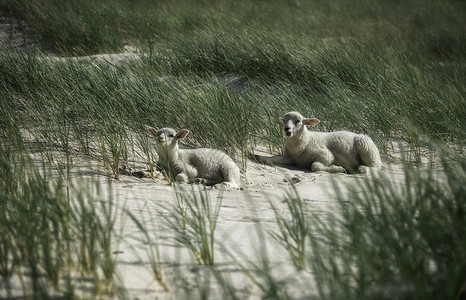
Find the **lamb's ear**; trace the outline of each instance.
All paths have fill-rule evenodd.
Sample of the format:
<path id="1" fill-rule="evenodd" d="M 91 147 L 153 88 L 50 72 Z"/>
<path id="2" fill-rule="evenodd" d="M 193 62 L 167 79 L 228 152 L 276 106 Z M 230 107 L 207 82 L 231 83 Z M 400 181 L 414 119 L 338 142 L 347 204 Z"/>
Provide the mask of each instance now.
<path id="1" fill-rule="evenodd" d="M 279 119 L 280 122 L 284 124 L 284 120 L 281 116 Z"/>
<path id="2" fill-rule="evenodd" d="M 178 139 L 182 139 L 186 137 L 189 132 L 189 130 L 185 129 L 180 130 L 176 135 L 175 138 Z"/>
<path id="3" fill-rule="evenodd" d="M 152 136 L 157 137 L 157 130 L 154 128 L 150 127 L 149 129 L 148 127 L 148 131 Z"/>
<path id="4" fill-rule="evenodd" d="M 307 118 L 303 120 L 303 124 L 310 126 L 312 126 L 318 124 L 320 121 L 318 119 L 312 118 Z"/>

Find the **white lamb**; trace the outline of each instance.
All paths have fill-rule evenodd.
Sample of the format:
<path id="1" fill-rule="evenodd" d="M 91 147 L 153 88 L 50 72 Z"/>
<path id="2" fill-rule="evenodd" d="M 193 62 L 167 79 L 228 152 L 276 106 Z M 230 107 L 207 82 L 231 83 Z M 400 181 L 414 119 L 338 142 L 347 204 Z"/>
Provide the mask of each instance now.
<path id="1" fill-rule="evenodd" d="M 274 164 L 295 164 L 304 168 L 309 168 L 313 171 L 320 171 L 348 173 L 358 172 L 367 174 L 368 168 L 380 168 L 382 164 L 378 149 L 370 137 L 364 135 L 346 131 L 330 132 L 313 132 L 308 130 L 306 125 L 312 126 L 317 124 L 321 121 L 313 118 L 304 118 L 299 112 L 289 112 L 279 119 L 283 124 L 286 137 L 285 152 L 285 156 L 279 155 L 272 157 L 259 157 L 263 162 Z"/>
<path id="2" fill-rule="evenodd" d="M 149 133 L 156 139 L 157 151 L 160 163 L 169 170 L 177 182 L 188 183 L 196 183 L 208 185 L 214 185 L 222 182 L 228 188 L 239 188 L 240 180 L 240 172 L 239 168 L 233 160 L 227 155 L 221 151 L 213 149 L 204 148 L 196 149 L 180 149 L 178 145 L 178 141 L 186 137 L 189 131 L 184 128 L 177 133 L 173 128 L 163 128 L 157 131 L 155 128 L 149 128 Z"/>

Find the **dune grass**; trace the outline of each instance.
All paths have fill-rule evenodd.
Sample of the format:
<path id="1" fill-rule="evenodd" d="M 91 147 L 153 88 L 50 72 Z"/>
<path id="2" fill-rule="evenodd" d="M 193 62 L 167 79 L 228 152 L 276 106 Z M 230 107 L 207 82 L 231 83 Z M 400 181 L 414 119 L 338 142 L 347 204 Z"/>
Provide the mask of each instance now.
<path id="1" fill-rule="evenodd" d="M 283 247 L 287 250 L 291 261 L 298 271 L 306 269 L 306 255 L 308 244 L 308 240 L 310 232 L 309 217 L 305 210 L 305 206 L 296 189 L 293 189 L 287 192 L 285 200 L 287 208 L 292 218 L 290 221 L 289 218 L 284 217 L 280 214 L 281 210 L 279 209 L 270 201 L 271 208 L 273 209 L 278 227 L 279 228 L 278 232 L 273 231 L 269 234 Z"/>
<path id="2" fill-rule="evenodd" d="M 176 242 L 182 246 L 190 250 L 199 264 L 204 265 L 214 265 L 215 261 L 215 232 L 223 198 L 220 194 L 217 200 L 212 201 L 206 191 L 197 190 L 193 187 L 189 192 L 182 187 L 179 187 L 176 194 L 177 202 L 170 210 L 170 214 L 165 219 L 168 228 L 174 231 Z"/>
<path id="3" fill-rule="evenodd" d="M 275 125 L 277 117 L 290 110 L 296 110 L 323 121 L 316 130 L 348 129 L 373 135 L 381 148 L 392 136 L 402 136 L 415 150 L 422 146 L 419 133 L 445 141 L 465 142 L 464 132 L 466 109 L 464 80 L 465 46 L 464 4 L 456 1 L 431 1 L 425 2 L 412 1 L 395 5 L 387 2 L 359 1 L 350 5 L 347 1 L 327 2 L 277 1 L 273 3 L 186 1 L 174 3 L 167 1 L 98 1 L 48 1 L 5 1 L 0 7 L 6 14 L 21 20 L 62 53 L 76 55 L 121 51 L 124 44 L 136 45 L 146 56 L 139 62 L 132 62 L 129 67 L 107 68 L 93 64 L 65 63 L 52 63 L 23 54 L 2 56 L 2 89 L 6 102 L 20 103 L 21 111 L 29 111 L 29 118 L 40 124 L 37 135 L 49 139 L 56 139 L 47 127 L 50 121 L 45 114 L 53 116 L 62 128 L 62 143 L 75 136 L 87 152 L 88 129 L 98 132 L 101 152 L 111 152 L 106 162 L 118 178 L 119 155 L 128 138 L 127 128 L 142 132 L 143 125 L 185 127 L 191 130 L 191 137 L 202 145 L 215 146 L 232 154 L 240 152 L 244 164 L 247 141 L 257 137 L 269 144 L 270 148 L 279 151 L 282 141 Z M 226 88 L 214 79 L 226 74 L 240 77 L 240 86 Z"/>
<path id="4" fill-rule="evenodd" d="M 64 55 L 79 55 L 121 51 L 124 44 L 136 45 L 144 54 L 140 59 L 121 65 L 51 60 L 10 49 L 1 55 L 1 91 L 6 104 L 2 113 L 34 131 L 33 136 L 44 144 L 44 150 L 58 146 L 68 150 L 73 142 L 85 153 L 90 153 L 89 135 L 98 140 L 98 151 L 115 177 L 119 176 L 120 158 L 126 147 L 134 144 L 132 132 L 137 132 L 136 140 L 150 164 L 147 141 L 139 135 L 144 134 L 144 126 L 186 128 L 191 131 L 189 143 L 218 148 L 238 157 L 238 161 L 245 167 L 248 142 L 253 140 L 265 143 L 273 152 L 280 152 L 283 142 L 275 120 L 287 111 L 296 110 L 307 116 L 319 118 L 322 122 L 315 130 L 347 129 L 370 134 L 382 149 L 386 148 L 389 139 L 395 136 L 405 139 L 416 154 L 422 145 L 419 135 L 463 145 L 466 109 L 464 65 L 465 61 L 463 4 L 455 1 L 428 1 L 420 11 L 416 1 L 395 5 L 383 2 L 363 1 L 349 5 L 345 0 L 330 4 L 324 1 L 280 1 L 269 3 L 240 1 L 233 4 L 226 2 L 187 1 L 174 4 L 168 1 L 147 2 L 109 1 L 48 1 L 5 1 L 0 8 L 7 15 L 21 20 Z M 236 78 L 233 84 L 225 85 L 229 78 Z"/>
<path id="5" fill-rule="evenodd" d="M 2 213 L 0 220 L 0 265 L 2 297 L 13 298 L 18 296 L 18 286 L 12 286 L 12 282 L 21 283 L 22 296 L 45 299 L 57 295 L 63 295 L 70 298 L 76 297 L 76 290 L 86 284 L 90 295 L 119 295 L 119 283 L 112 251 L 115 244 L 115 217 L 118 211 L 112 198 L 99 200 L 92 190 L 99 188 L 97 184 L 90 185 L 68 181 L 66 176 L 52 172 L 44 159 L 42 166 L 38 166 L 19 147 L 13 147 L 2 142 L 0 154 L 1 171 L 0 182 L 0 202 Z"/>
<path id="6" fill-rule="evenodd" d="M 19 1 L 7 0 L 2 2 L 0 9 L 8 15 L 13 16 L 31 27 L 51 46 L 66 53 L 81 55 L 121 50 L 125 43 L 177 45 L 172 40 L 183 40 L 192 41 L 192 33 L 202 33 L 213 29 L 220 33 L 229 33 L 234 29 L 238 29 L 242 32 L 272 32 L 292 37 L 304 35 L 319 38 L 354 37 L 365 40 L 382 35 L 382 41 L 390 42 L 394 49 L 412 52 L 410 58 L 419 58 L 418 53 L 444 57 L 464 56 L 464 48 L 461 44 L 464 34 L 463 12 L 465 8 L 463 3 L 455 1 L 412 1 L 394 4 L 389 2 L 363 0 L 356 3 L 342 0 L 329 3 L 323 0 L 315 1 L 296 1 L 252 2 L 244 0 L 233 3 L 226 1 L 178 1 L 174 3 L 170 1 L 146 1 L 104 0 L 97 3 L 89 0 L 60 2 L 55 0 L 37 1 Z M 285 44 L 291 43 L 293 39 L 289 38 Z M 223 47 L 219 39 L 218 47 Z"/>
<path id="7" fill-rule="evenodd" d="M 67 157 L 77 151 L 86 154 L 98 154 L 114 176 L 118 179 L 121 160 L 126 161 L 125 155 L 137 146 L 139 155 L 144 156 L 148 164 L 153 164 L 149 140 L 144 126 L 185 128 L 191 131 L 187 144 L 221 149 L 232 156 L 244 168 L 247 162 L 248 145 L 252 142 L 268 145 L 272 152 L 281 152 L 283 141 L 277 119 L 289 110 L 298 110 L 305 115 L 319 118 L 323 122 L 313 130 L 334 130 L 345 129 L 370 134 L 382 150 L 389 146 L 390 139 L 395 137 L 404 139 L 416 154 L 423 144 L 421 134 L 440 141 L 463 145 L 465 138 L 464 132 L 466 109 L 463 84 L 464 74 L 459 72 L 457 64 L 440 72 L 421 72 L 418 68 L 398 62 L 392 74 L 387 74 L 388 64 L 366 66 L 345 54 L 345 67 L 362 68 L 350 74 L 360 74 L 358 87 L 330 75 L 326 64 L 319 71 L 327 81 L 314 85 L 293 84 L 280 81 L 266 83 L 263 79 L 245 80 L 243 86 L 224 83 L 222 75 L 199 76 L 189 72 L 183 76 L 162 76 L 159 63 L 149 62 L 144 59 L 129 66 L 114 68 L 92 63 L 70 61 L 56 62 L 22 53 L 18 54 L 8 53 L 0 58 L 3 100 L 2 113 L 2 127 L 9 131 L 11 126 L 26 129 L 53 162 L 52 150 L 63 150 Z M 341 44 L 336 42 L 331 51 L 339 51 Z M 328 53 L 328 48 L 319 49 Z"/>
<path id="8" fill-rule="evenodd" d="M 376 298 L 381 299 L 436 299 L 440 298 L 461 299 L 464 295 L 465 248 L 464 229 L 466 225 L 464 191 L 465 167 L 465 159 L 449 152 L 440 155 L 443 170 L 421 170 L 410 167 L 405 167 L 405 182 L 399 184 L 389 181 L 390 174 L 383 175 L 374 181 L 366 180 L 361 182 L 367 193 L 358 193 L 354 187 L 348 197 L 344 196 L 340 187 L 335 187 L 339 196 L 339 209 L 330 216 L 324 217 L 314 216 L 311 223 L 309 238 L 310 242 L 309 261 L 311 268 L 315 273 L 321 297 L 336 299 L 347 297 L 354 299 Z"/>

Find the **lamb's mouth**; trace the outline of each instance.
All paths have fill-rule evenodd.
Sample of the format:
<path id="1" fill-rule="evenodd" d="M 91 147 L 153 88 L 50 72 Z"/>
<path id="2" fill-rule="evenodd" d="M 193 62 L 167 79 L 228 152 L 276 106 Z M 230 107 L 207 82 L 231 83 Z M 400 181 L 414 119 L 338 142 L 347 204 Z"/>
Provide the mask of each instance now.
<path id="1" fill-rule="evenodd" d="M 160 137 L 158 137 L 157 140 L 158 143 L 164 145 L 166 144 L 166 142 L 164 138 Z"/>
<path id="2" fill-rule="evenodd" d="M 286 136 L 289 137 L 290 137 L 292 133 L 290 132 L 285 132 Z"/>

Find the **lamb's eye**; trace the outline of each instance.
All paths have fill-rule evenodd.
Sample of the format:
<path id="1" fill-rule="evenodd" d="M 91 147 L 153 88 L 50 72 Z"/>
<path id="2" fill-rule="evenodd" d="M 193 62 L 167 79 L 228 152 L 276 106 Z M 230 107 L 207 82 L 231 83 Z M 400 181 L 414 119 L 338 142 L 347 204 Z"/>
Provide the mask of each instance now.
<path id="1" fill-rule="evenodd" d="M 295 123 L 295 124 L 299 124 L 301 121 L 300 120 L 296 120 Z"/>
<path id="2" fill-rule="evenodd" d="M 169 137 L 172 138 L 174 137 L 174 134 L 170 134 Z"/>

